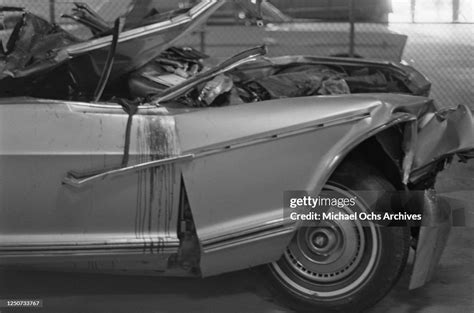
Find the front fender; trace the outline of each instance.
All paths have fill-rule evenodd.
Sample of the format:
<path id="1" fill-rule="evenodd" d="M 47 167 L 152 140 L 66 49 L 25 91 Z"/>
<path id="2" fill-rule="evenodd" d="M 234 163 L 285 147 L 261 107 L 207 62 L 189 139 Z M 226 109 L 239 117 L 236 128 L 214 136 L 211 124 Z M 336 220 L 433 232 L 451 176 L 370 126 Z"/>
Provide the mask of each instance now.
<path id="1" fill-rule="evenodd" d="M 423 204 L 423 218 L 416 248 L 415 260 L 410 279 L 409 288 L 414 289 L 422 286 L 431 279 L 435 268 L 439 261 L 446 244 L 451 229 L 452 221 L 451 207 L 445 200 L 438 198 L 434 189 L 427 189 L 423 194 L 419 193 L 414 193 L 421 196 Z"/>

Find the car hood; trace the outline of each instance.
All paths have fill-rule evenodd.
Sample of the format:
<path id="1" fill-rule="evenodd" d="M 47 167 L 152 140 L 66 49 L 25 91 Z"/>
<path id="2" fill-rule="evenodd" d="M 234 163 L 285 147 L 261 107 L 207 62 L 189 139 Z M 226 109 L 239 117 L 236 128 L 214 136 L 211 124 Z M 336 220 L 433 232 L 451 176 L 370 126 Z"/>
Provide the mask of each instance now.
<path id="1" fill-rule="evenodd" d="M 194 30 L 208 19 L 210 15 L 222 5 L 225 1 L 213 0 L 201 0 L 188 9 L 182 9 L 159 14 L 155 5 L 156 0 L 135 0 L 130 7 L 125 15 L 121 17 L 122 23 L 121 31 L 118 36 L 115 54 L 116 61 L 112 69 L 111 79 L 140 67 L 152 60 L 182 37 Z M 69 34 L 65 31 L 30 13 L 25 11 L 22 19 L 16 27 L 19 31 L 13 33 L 14 39 L 10 38 L 12 51 L 8 51 L 5 58 L 0 66 L 0 79 L 6 77 L 18 78 L 47 71 L 71 59 L 86 55 L 95 60 L 97 64 L 103 63 L 104 57 L 111 48 L 113 41 L 113 36 L 109 30 L 95 36 L 91 40 L 81 41 Z M 25 51 L 15 51 L 15 43 L 24 43 L 30 48 Z M 94 11 L 89 16 L 96 21 L 100 21 L 99 25 L 108 26 Z M 81 11 L 81 14 L 88 14 L 81 4 L 77 4 L 73 12 Z M 18 63 L 18 59 L 31 61 L 22 63 Z M 88 25 L 83 18 L 83 24 Z"/>

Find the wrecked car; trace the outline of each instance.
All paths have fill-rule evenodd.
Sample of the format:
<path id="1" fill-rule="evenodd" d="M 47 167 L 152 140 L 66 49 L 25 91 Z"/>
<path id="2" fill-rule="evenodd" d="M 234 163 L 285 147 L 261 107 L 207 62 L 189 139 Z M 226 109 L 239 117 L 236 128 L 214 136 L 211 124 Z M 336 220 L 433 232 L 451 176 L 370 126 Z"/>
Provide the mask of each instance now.
<path id="1" fill-rule="evenodd" d="M 8 9 L 19 16 L 0 59 L 0 267 L 5 268 L 33 268 L 110 273 L 205 277 L 255 266 L 282 302 L 298 310 L 329 309 L 360 311 L 381 299 L 395 284 L 406 265 L 409 248 L 415 248 L 415 257 L 409 288 L 418 288 L 431 278 L 450 230 L 450 207 L 437 198 L 434 188 L 437 173 L 454 159 L 466 160 L 474 156 L 474 124 L 471 111 L 464 105 L 443 109 L 429 98 L 430 82 L 420 73 L 406 64 L 358 59 L 305 56 L 265 57 L 266 46 L 251 48 L 221 62 L 191 48 L 173 47 L 174 42 L 204 21 L 223 1 L 202 0 L 190 8 L 162 13 L 147 6 L 132 6 L 126 15 L 111 24 L 104 21 L 90 8 L 80 3 L 68 17 L 91 28 L 91 39 L 80 40 L 61 28 L 21 9 Z M 327 191 L 343 197 L 358 199 L 354 205 L 328 207 L 334 213 L 373 213 L 378 210 L 423 215 L 419 225 L 381 225 L 350 220 L 329 220 L 309 225 L 290 218 L 283 194 L 301 190 L 315 197 Z M 392 204 L 383 195 L 397 191 L 408 199 L 404 208 Z"/>

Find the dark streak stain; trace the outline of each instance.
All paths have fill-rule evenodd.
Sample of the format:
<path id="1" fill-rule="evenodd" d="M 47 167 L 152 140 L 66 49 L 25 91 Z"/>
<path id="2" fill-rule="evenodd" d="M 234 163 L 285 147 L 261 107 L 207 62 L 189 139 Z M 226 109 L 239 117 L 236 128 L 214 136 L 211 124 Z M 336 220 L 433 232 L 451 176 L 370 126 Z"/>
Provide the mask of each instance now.
<path id="1" fill-rule="evenodd" d="M 137 239 L 142 239 L 145 243 L 143 247 L 143 253 L 160 253 L 164 249 L 166 241 L 165 237 L 177 236 L 171 232 L 175 231 L 172 224 L 173 216 L 173 191 L 176 172 L 175 165 L 171 164 L 138 172 L 136 208 L 135 219 L 135 234 Z M 137 146 L 139 153 L 137 157 L 137 162 L 144 162 L 162 159 L 170 156 L 179 155 L 179 150 L 173 117 L 165 116 L 151 117 L 147 116 L 140 125 L 137 135 Z"/>

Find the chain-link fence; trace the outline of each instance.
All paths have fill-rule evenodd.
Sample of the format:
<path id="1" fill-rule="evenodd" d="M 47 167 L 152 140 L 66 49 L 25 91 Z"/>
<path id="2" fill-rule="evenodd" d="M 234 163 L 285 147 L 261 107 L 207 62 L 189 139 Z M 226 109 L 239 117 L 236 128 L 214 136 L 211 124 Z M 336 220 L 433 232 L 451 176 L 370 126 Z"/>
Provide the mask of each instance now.
<path id="1" fill-rule="evenodd" d="M 88 28 L 79 24 L 68 18 L 62 17 L 62 15 L 70 13 L 73 8 L 76 1 L 70 0 L 0 0 L 0 6 L 9 6 L 22 7 L 31 12 L 51 22 L 59 24 L 65 29 L 81 39 L 86 39 L 90 37 L 91 33 Z M 80 2 L 85 4 L 98 13 L 103 18 L 107 21 L 112 21 L 125 13 L 131 1 L 129 0 L 116 0 L 112 1 L 108 0 L 81 0 Z M 2 22 L 2 18 L 0 15 L 0 23 Z"/>
<path id="2" fill-rule="evenodd" d="M 318 1 L 272 1 L 273 5 L 263 11 L 265 19 L 268 23 L 263 27 L 255 26 L 256 13 L 247 6 L 242 6 L 242 2 L 255 3 L 249 0 L 235 0 L 239 5 L 232 4 L 215 13 L 207 25 L 179 41 L 177 45 L 190 45 L 216 57 L 228 57 L 246 48 L 264 44 L 268 46 L 270 56 L 294 54 L 330 56 L 347 56 L 394 61 L 405 60 L 427 76 L 433 83 L 432 96 L 440 105 L 450 106 L 462 103 L 470 105 L 474 110 L 474 25 L 472 21 L 472 9 L 474 5 L 470 0 L 390 0 L 379 0 L 393 5 L 393 14 L 387 14 L 391 8 L 367 13 L 369 2 L 375 0 L 342 0 L 332 1 L 331 12 L 324 6 L 317 6 Z M 57 23 L 82 38 L 90 37 L 90 31 L 69 19 L 60 18 L 62 14 L 71 11 L 74 1 L 36 0 L 0 0 L 0 5 L 23 6 L 32 12 Z M 106 20 L 111 21 L 126 12 L 131 0 L 82 0 Z M 182 1 L 161 0 L 156 2 L 166 10 L 189 4 L 192 0 Z M 285 12 L 296 12 L 297 18 L 286 15 Z M 326 14 L 332 17 L 331 21 L 320 19 Z M 312 14 L 320 20 L 307 19 Z M 430 15 L 432 21 L 442 21 L 435 23 L 428 23 Z M 298 14 L 302 15 L 305 19 L 298 18 Z M 283 13 L 279 10 L 278 5 L 282 7 Z M 352 16 L 354 23 L 349 22 Z"/>

